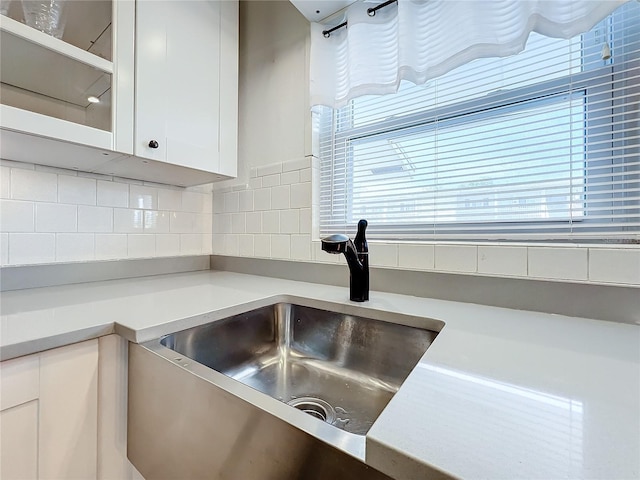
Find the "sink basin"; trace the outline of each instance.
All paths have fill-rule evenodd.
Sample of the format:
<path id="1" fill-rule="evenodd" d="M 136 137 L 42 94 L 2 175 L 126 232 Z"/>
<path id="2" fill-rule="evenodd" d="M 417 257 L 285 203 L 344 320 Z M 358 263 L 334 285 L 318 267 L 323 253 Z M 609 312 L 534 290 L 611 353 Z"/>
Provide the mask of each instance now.
<path id="1" fill-rule="evenodd" d="M 159 340 L 162 345 L 182 355 L 307 413 L 318 419 L 350 433 L 364 435 L 436 337 L 437 331 L 287 303 L 277 303 L 204 325 L 168 335 Z"/>

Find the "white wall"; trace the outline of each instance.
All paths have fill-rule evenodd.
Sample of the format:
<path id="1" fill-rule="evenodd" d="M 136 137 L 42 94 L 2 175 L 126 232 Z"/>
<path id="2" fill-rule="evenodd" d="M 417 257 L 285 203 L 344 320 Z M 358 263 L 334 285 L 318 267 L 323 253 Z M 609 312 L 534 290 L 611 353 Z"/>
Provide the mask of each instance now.
<path id="1" fill-rule="evenodd" d="M 343 262 L 342 256 L 329 255 L 319 249 L 315 211 L 318 179 L 317 159 L 310 157 L 311 134 L 308 95 L 308 60 L 309 26 L 307 20 L 287 1 L 242 1 L 240 12 L 240 79 L 239 178 L 214 186 L 213 252 L 222 255 L 314 261 L 326 263 Z M 571 282 L 634 285 L 640 284 L 640 250 L 639 246 L 523 245 L 420 244 L 370 242 L 370 263 L 378 267 L 522 278 L 552 279 Z M 300 199 L 301 191 L 307 197 Z"/>
<path id="2" fill-rule="evenodd" d="M 248 183 L 250 168 L 290 160 L 298 160 L 310 153 L 310 111 L 308 107 L 308 60 L 309 22 L 287 1 L 241 1 L 240 5 L 239 84 L 239 114 L 238 183 Z"/>

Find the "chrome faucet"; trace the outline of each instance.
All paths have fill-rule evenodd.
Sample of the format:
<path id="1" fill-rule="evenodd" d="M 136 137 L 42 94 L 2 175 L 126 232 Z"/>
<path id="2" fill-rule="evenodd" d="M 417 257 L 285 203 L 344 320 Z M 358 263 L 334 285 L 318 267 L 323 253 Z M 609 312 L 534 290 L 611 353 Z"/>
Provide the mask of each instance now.
<path id="1" fill-rule="evenodd" d="M 363 302 L 369 300 L 369 271 L 368 248 L 367 242 L 365 236 L 365 231 L 368 224 L 366 220 L 362 219 L 358 223 L 357 233 L 353 243 L 347 235 L 339 234 L 332 235 L 321 240 L 322 250 L 332 254 L 344 253 L 350 272 L 350 300 L 358 302 Z"/>

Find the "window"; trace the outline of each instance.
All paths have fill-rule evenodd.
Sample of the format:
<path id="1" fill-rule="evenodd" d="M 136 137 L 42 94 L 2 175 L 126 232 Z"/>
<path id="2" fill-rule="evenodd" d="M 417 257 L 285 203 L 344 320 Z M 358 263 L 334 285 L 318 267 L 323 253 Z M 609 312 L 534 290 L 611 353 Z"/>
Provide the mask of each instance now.
<path id="1" fill-rule="evenodd" d="M 511 57 L 476 60 L 420 87 L 404 82 L 396 95 L 359 97 L 341 109 L 319 108 L 320 155 L 321 159 L 320 226 L 322 235 L 353 229 L 360 217 L 369 219 L 369 238 L 396 239 L 606 241 L 640 243 L 640 2 L 628 2 L 587 33 L 566 41 L 532 33 L 523 52 Z"/>

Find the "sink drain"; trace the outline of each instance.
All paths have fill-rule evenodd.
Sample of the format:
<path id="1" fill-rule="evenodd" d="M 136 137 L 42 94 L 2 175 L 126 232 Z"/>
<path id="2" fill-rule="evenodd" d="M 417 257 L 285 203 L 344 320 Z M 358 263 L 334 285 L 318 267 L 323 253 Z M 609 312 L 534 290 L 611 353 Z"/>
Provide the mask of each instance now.
<path id="1" fill-rule="evenodd" d="M 336 419 L 336 413 L 333 407 L 327 402 L 321 399 L 313 397 L 303 397 L 290 400 L 287 404 L 312 416 L 320 420 L 330 424 L 334 423 Z"/>

